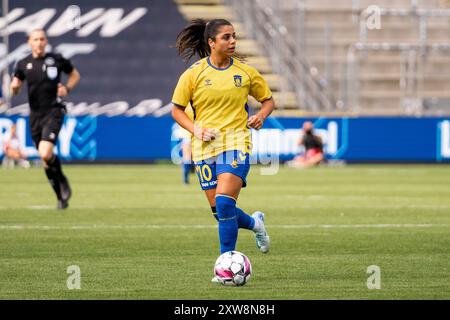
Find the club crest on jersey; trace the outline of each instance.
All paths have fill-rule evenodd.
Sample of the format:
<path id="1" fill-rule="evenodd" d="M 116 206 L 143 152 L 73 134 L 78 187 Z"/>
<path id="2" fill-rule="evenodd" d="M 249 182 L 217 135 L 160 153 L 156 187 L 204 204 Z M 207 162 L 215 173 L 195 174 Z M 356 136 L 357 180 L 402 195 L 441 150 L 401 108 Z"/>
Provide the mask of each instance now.
<path id="1" fill-rule="evenodd" d="M 241 87 L 242 85 L 242 76 L 238 75 L 234 75 L 234 82 L 236 87 Z"/>
<path id="2" fill-rule="evenodd" d="M 31 70 L 33 68 L 32 63 L 27 63 L 26 68 L 27 70 Z"/>

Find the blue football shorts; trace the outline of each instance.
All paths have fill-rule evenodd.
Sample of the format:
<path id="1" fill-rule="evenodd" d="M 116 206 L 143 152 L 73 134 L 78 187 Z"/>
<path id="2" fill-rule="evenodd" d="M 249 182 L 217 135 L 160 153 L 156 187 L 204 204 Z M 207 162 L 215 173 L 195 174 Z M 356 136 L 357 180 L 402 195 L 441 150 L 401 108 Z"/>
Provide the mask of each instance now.
<path id="1" fill-rule="evenodd" d="M 243 187 L 247 187 L 246 178 L 250 169 L 250 158 L 248 153 L 236 150 L 230 150 L 210 158 L 196 162 L 195 163 L 195 168 L 202 190 L 207 190 L 216 188 L 217 184 L 217 176 L 223 173 L 231 173 L 241 178 L 243 182 Z"/>

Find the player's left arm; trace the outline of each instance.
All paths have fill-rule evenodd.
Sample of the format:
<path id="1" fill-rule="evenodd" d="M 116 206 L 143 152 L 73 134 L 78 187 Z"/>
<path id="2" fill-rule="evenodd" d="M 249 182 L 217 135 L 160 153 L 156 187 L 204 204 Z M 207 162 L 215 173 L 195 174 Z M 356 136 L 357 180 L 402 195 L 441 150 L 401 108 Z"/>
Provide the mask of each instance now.
<path id="1" fill-rule="evenodd" d="M 68 95 L 77 85 L 81 78 L 80 74 L 76 68 L 73 68 L 71 72 L 69 73 L 67 82 L 64 86 L 63 84 L 59 84 L 58 89 L 58 96 L 63 97 Z"/>
<path id="2" fill-rule="evenodd" d="M 258 130 L 262 127 L 264 122 L 269 115 L 274 111 L 275 105 L 272 93 L 266 81 L 256 69 L 251 68 L 249 69 L 251 80 L 251 85 L 249 93 L 253 97 L 262 104 L 260 111 L 256 114 L 252 116 L 248 119 L 247 126 L 254 129 Z"/>
<path id="3" fill-rule="evenodd" d="M 273 111 L 275 107 L 275 104 L 273 98 L 270 98 L 262 102 L 262 105 L 260 111 L 256 114 L 252 116 L 248 119 L 248 124 L 247 122 L 248 127 L 258 130 L 262 127 L 265 120 Z"/>

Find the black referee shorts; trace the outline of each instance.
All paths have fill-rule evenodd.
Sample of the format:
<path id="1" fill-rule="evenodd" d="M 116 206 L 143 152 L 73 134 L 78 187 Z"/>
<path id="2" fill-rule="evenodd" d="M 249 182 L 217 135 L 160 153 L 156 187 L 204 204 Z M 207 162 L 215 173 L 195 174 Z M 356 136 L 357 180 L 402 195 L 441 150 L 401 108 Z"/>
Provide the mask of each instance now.
<path id="1" fill-rule="evenodd" d="M 63 124 L 66 111 L 65 107 L 61 106 L 62 107 L 54 107 L 45 112 L 30 112 L 30 123 L 31 133 L 32 139 L 37 149 L 38 148 L 40 141 L 48 141 L 56 144 L 57 139 L 61 128 Z"/>

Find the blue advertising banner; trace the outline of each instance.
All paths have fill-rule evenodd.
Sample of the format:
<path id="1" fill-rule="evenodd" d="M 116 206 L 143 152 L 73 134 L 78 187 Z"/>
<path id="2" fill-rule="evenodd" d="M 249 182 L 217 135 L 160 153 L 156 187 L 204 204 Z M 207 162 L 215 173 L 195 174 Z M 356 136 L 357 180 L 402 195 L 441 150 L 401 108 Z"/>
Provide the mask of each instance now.
<path id="1" fill-rule="evenodd" d="M 121 116 L 115 117 L 97 116 L 85 116 L 83 117 L 66 117 L 64 124 L 60 132 L 56 150 L 62 159 L 69 161 L 144 161 L 162 159 L 171 159 L 171 130 L 173 123 L 172 117 L 129 117 Z M 37 150 L 34 148 L 29 130 L 28 118 L 20 117 L 0 117 L 0 159 L 3 155 L 3 144 L 9 137 L 12 124 L 16 124 L 16 130 L 18 138 L 21 143 L 21 149 L 31 158 L 38 157 Z"/>
<path id="2" fill-rule="evenodd" d="M 282 161 L 291 159 L 302 150 L 297 144 L 301 134 L 300 129 L 304 121 L 312 121 L 315 126 L 315 133 L 320 136 L 324 142 L 326 158 L 330 160 L 342 160 L 350 162 L 441 162 L 450 161 L 450 118 L 371 117 L 367 118 L 277 118 L 271 117 L 266 122 L 262 130 L 253 131 L 253 154 L 256 158 L 267 155 L 278 155 Z M 179 128 L 169 116 L 158 117 L 118 116 L 67 116 L 59 136 L 57 152 L 65 161 L 149 161 L 163 159 L 176 161 L 179 156 L 179 147 L 182 135 Z M 20 116 L 0 116 L 0 158 L 3 158 L 3 145 L 10 135 L 11 126 L 16 123 L 16 132 L 22 150 L 32 158 L 38 155 L 32 143 L 28 125 L 28 118 Z"/>
<path id="3" fill-rule="evenodd" d="M 281 158 L 290 158 L 295 153 L 299 151 L 295 146 L 300 136 L 300 128 L 304 121 L 310 121 L 314 122 L 315 132 L 321 137 L 325 144 L 325 152 L 328 159 L 344 160 L 351 162 L 430 162 L 450 160 L 450 118 L 428 117 L 424 118 L 404 117 L 361 117 L 359 118 L 317 118 L 313 119 L 295 118 L 269 118 L 262 130 L 255 132 L 253 139 L 256 144 L 253 149 L 258 152 L 276 152 L 277 147 L 272 144 L 278 144 L 279 153 Z"/>

